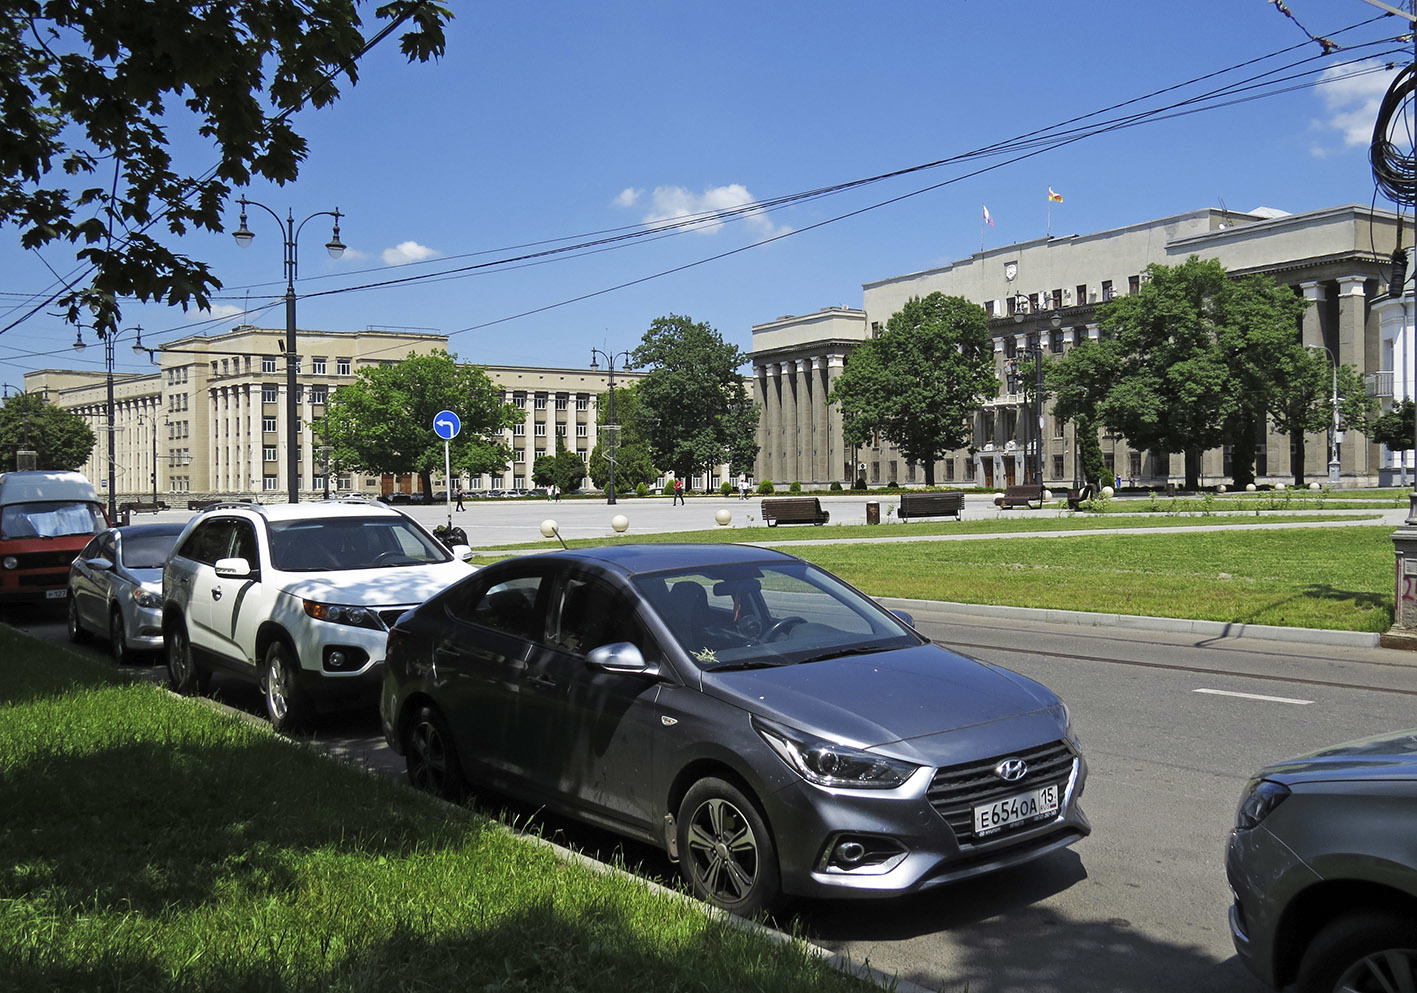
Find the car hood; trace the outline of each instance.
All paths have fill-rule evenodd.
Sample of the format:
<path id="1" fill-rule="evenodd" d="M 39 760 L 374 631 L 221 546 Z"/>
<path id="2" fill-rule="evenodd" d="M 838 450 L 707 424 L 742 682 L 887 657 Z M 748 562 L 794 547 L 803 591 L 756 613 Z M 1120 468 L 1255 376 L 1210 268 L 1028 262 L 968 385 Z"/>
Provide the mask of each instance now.
<path id="1" fill-rule="evenodd" d="M 1417 779 L 1417 728 L 1394 733 L 1389 733 L 1327 747 L 1268 766 L 1257 776 L 1293 785 L 1298 783 L 1338 780 L 1372 780 Z"/>
<path id="2" fill-rule="evenodd" d="M 345 571 L 337 574 L 297 578 L 284 584 L 283 591 L 294 597 L 338 604 L 369 606 L 418 604 L 476 571 L 475 567 L 459 560 L 448 563 Z"/>
<path id="3" fill-rule="evenodd" d="M 912 740 L 918 748 L 933 753 L 938 749 L 924 740 L 934 736 L 1033 715 L 1044 716 L 1053 737 L 1062 736 L 1063 708 L 1056 695 L 1041 684 L 1015 673 L 930 644 L 909 648 L 775 668 L 703 674 L 703 690 L 755 714 L 828 738 L 865 748 Z"/>

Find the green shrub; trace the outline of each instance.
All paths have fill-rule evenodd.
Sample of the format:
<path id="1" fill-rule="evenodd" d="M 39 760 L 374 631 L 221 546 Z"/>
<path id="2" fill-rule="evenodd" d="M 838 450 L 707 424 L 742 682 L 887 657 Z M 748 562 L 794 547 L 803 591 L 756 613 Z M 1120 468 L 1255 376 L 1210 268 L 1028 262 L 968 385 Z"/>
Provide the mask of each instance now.
<path id="1" fill-rule="evenodd" d="M 795 481 L 790 484 L 789 491 L 792 494 L 800 494 L 802 491 L 802 486 L 800 481 Z"/>
<path id="2" fill-rule="evenodd" d="M 721 483 L 720 489 L 721 495 L 726 497 L 732 494 L 734 488 L 732 483 L 726 480 Z"/>
<path id="3" fill-rule="evenodd" d="M 773 484 L 770 480 L 763 480 L 758 484 L 757 492 L 761 495 L 770 495 L 775 492 L 775 488 Z"/>
<path id="4" fill-rule="evenodd" d="M 858 476 L 851 487 L 855 491 L 867 491 L 868 487 L 866 479 L 864 476 Z"/>
<path id="5" fill-rule="evenodd" d="M 635 491 L 636 495 L 640 497 L 644 497 L 648 495 L 649 489 L 646 483 L 642 482 L 637 484 Z"/>
<path id="6" fill-rule="evenodd" d="M 829 487 L 829 491 L 835 493 L 844 491 L 840 481 L 833 480 Z"/>

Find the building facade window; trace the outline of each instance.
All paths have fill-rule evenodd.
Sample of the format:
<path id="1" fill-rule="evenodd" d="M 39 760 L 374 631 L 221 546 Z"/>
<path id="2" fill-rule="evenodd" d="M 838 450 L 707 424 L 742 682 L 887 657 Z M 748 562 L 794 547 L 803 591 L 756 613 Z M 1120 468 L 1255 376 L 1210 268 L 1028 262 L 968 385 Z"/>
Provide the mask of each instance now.
<path id="1" fill-rule="evenodd" d="M 277 373 L 277 361 L 275 356 L 264 356 L 262 359 L 262 372 L 268 374 Z"/>
<path id="2" fill-rule="evenodd" d="M 322 357 L 317 357 L 312 359 L 312 373 L 316 375 L 322 375 L 326 374 L 326 358 Z"/>
<path id="3" fill-rule="evenodd" d="M 268 433 L 275 433 L 278 429 L 278 423 L 276 417 L 262 417 L 262 431 Z"/>
<path id="4" fill-rule="evenodd" d="M 277 403 L 279 387 L 272 385 L 263 385 L 261 389 L 261 398 L 263 403 Z"/>
<path id="5" fill-rule="evenodd" d="M 267 462 L 275 462 L 278 458 L 278 451 L 276 446 L 263 446 L 263 460 Z"/>
<path id="6" fill-rule="evenodd" d="M 278 477 L 274 475 L 263 475 L 262 484 L 263 491 L 274 491 L 278 489 Z"/>
<path id="7" fill-rule="evenodd" d="M 346 376 L 351 374 L 351 360 L 347 358 L 337 358 L 336 363 L 336 371 L 338 375 Z"/>

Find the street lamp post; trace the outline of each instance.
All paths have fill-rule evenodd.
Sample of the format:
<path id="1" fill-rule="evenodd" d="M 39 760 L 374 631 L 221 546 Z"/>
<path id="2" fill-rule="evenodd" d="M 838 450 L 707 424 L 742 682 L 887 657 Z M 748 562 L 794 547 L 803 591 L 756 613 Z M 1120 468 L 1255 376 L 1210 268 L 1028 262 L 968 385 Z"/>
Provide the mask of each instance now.
<path id="1" fill-rule="evenodd" d="M 1306 344 L 1305 347 L 1324 351 L 1329 358 L 1332 371 L 1331 418 L 1328 435 L 1328 465 L 1329 483 L 1339 484 L 1341 472 L 1341 461 L 1338 454 L 1338 446 L 1340 439 L 1339 397 L 1337 375 L 1337 362 L 1333 353 L 1326 345 Z"/>
<path id="2" fill-rule="evenodd" d="M 608 441 L 610 474 L 607 489 L 607 504 L 616 505 L 616 454 L 618 425 L 615 420 L 615 390 L 614 379 L 616 358 L 623 358 L 622 370 L 631 370 L 630 352 L 627 350 L 612 354 L 592 346 L 592 360 L 589 367 L 593 370 L 598 370 L 597 356 L 605 359 L 608 369 L 609 398 L 606 429 L 609 435 Z"/>
<path id="3" fill-rule="evenodd" d="M 136 356 L 145 356 L 147 351 L 142 343 L 140 325 L 119 330 L 99 327 L 95 329 L 103 340 L 105 352 L 106 386 L 107 479 L 107 506 L 110 523 L 117 520 L 116 489 L 115 414 L 114 377 L 116 338 L 125 331 L 136 331 L 136 341 L 132 349 Z M 87 347 L 82 338 L 82 326 L 79 327 L 73 347 L 79 353 Z"/>
<path id="4" fill-rule="evenodd" d="M 255 236 L 247 226 L 246 207 L 257 206 L 269 213 L 281 228 L 284 242 L 284 271 L 287 281 L 285 297 L 286 325 L 287 405 L 287 453 L 288 503 L 299 503 L 299 444 L 297 388 L 297 351 L 296 298 L 294 282 L 297 277 L 298 241 L 300 232 L 308 221 L 320 216 L 331 216 L 333 220 L 332 239 L 324 245 L 332 258 L 340 258 L 346 247 L 340 240 L 339 221 L 342 215 L 338 208 L 332 211 L 318 211 L 309 215 L 297 224 L 289 210 L 285 219 L 281 219 L 275 211 L 263 204 L 243 197 L 238 201 L 241 206 L 239 228 L 233 235 L 238 244 L 245 248 Z"/>

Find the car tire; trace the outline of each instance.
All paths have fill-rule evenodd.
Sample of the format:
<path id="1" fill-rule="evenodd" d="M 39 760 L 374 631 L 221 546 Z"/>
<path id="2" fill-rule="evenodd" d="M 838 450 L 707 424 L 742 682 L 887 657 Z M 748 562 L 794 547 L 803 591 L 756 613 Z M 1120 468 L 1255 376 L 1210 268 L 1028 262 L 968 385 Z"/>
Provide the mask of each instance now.
<path id="1" fill-rule="evenodd" d="M 68 589 L 67 618 L 67 633 L 69 641 L 76 644 L 85 643 L 89 638 L 88 632 L 83 628 L 80 620 L 77 602 L 73 588 Z"/>
<path id="2" fill-rule="evenodd" d="M 688 790 L 680 806 L 676 829 L 680 869 L 696 896 L 736 915 L 747 916 L 772 912 L 782 905 L 780 873 L 773 838 L 757 806 L 737 786 L 722 779 L 712 777 L 699 780 Z"/>
<path id="3" fill-rule="evenodd" d="M 293 650 L 282 641 L 274 641 L 267 650 L 260 676 L 260 685 L 270 723 L 275 730 L 286 733 L 302 730 L 310 723 L 313 709 L 310 700 L 299 684 L 299 668 Z"/>
<path id="4" fill-rule="evenodd" d="M 170 685 L 174 692 L 187 696 L 204 694 L 210 686 L 210 673 L 196 661 L 184 621 L 178 621 L 168 624 L 165 630 L 165 652 Z"/>
<path id="5" fill-rule="evenodd" d="M 452 733 L 443 714 L 435 707 L 425 705 L 417 711 L 407 731 L 405 753 L 407 776 L 414 787 L 449 801 L 458 802 L 466 795 L 467 786 Z"/>
<path id="6" fill-rule="evenodd" d="M 1360 911 L 1338 918 L 1321 929 L 1308 946 L 1300 963 L 1296 986 L 1297 993 L 1337 993 L 1346 989 L 1361 993 L 1392 989 L 1410 989 L 1417 978 L 1417 922 L 1380 911 Z"/>
<path id="7" fill-rule="evenodd" d="M 114 662 L 120 666 L 129 664 L 133 662 L 133 654 L 127 645 L 126 626 L 119 606 L 115 605 L 110 608 L 109 621 L 109 648 Z"/>

